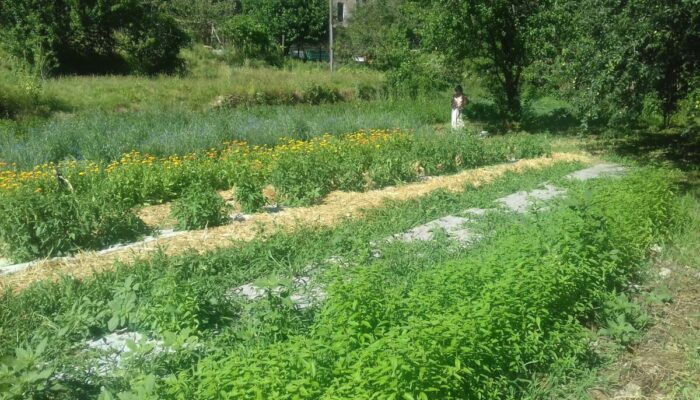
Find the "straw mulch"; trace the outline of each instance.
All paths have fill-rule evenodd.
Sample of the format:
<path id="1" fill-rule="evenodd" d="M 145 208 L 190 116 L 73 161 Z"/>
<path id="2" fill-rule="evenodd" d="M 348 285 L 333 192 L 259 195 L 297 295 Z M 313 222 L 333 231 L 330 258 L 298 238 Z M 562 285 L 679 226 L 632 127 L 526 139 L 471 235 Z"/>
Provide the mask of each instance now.
<path id="1" fill-rule="evenodd" d="M 463 171 L 454 175 L 435 177 L 427 181 L 363 192 L 334 192 L 327 196 L 322 204 L 309 207 L 288 208 L 276 213 L 261 213 L 252 215 L 249 219 L 223 226 L 203 230 L 186 232 L 176 236 L 159 239 L 101 255 L 94 252 L 84 252 L 66 260 L 45 260 L 26 270 L 8 276 L 0 277 L 0 290 L 7 288 L 18 291 L 39 280 L 56 280 L 65 275 L 80 279 L 111 268 L 115 262 L 130 263 L 137 259 L 145 258 L 157 251 L 170 255 L 192 251 L 203 253 L 219 248 L 231 246 L 233 241 L 249 241 L 259 237 L 265 237 L 279 230 L 291 230 L 300 226 L 332 226 L 346 218 L 361 218 L 365 210 L 379 207 L 387 200 L 402 201 L 424 196 L 436 190 L 461 191 L 467 184 L 477 187 L 490 182 L 508 172 L 520 172 L 544 168 L 557 162 L 568 161 L 590 162 L 589 156 L 572 153 L 555 153 L 550 157 L 545 157 Z M 153 216 L 154 220 L 160 219 L 167 209 L 165 205 L 156 210 L 161 216 Z"/>

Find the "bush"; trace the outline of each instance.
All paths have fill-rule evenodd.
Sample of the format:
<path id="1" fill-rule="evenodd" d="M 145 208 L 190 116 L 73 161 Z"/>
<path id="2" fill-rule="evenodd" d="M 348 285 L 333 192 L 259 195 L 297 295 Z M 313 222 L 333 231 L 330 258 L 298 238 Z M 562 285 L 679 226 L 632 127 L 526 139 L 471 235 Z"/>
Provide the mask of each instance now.
<path id="1" fill-rule="evenodd" d="M 5 118 L 13 118 L 23 110 L 27 109 L 33 103 L 31 98 L 28 96 L 20 94 L 17 90 L 6 85 L 0 83 L 0 119 Z"/>
<path id="2" fill-rule="evenodd" d="M 263 190 L 265 183 L 265 174 L 263 170 L 262 165 L 254 163 L 245 163 L 236 167 L 233 178 L 232 186 L 235 186 L 236 192 L 235 196 L 242 212 L 255 212 L 265 205 L 266 200 L 263 194 Z"/>
<path id="3" fill-rule="evenodd" d="M 111 244 L 124 241 L 130 241 L 147 232 L 145 224 L 136 216 L 131 208 L 123 202 L 110 197 L 99 191 L 88 193 L 74 193 L 70 192 L 52 193 L 22 189 L 3 194 L 0 204 L 0 214 L 4 216 L 0 221 L 0 241 L 6 249 L 10 258 L 17 261 L 24 261 L 38 258 L 68 255 L 79 249 L 99 249 Z"/>
<path id="4" fill-rule="evenodd" d="M 445 66 L 445 61 L 441 58 L 431 54 L 417 53 L 409 52 L 403 56 L 401 63 L 395 68 L 391 70 L 387 73 L 388 88 L 395 94 L 413 96 L 429 94 L 443 91 L 448 88 L 448 80 L 444 78 L 451 75 Z"/>
<path id="5" fill-rule="evenodd" d="M 119 35 L 118 48 L 131 72 L 143 74 L 149 74 L 183 72 L 185 63 L 179 56 L 180 51 L 190 40 L 171 17 L 157 13 L 153 13 L 137 22 L 131 27 L 132 31 L 129 35 Z M 134 26 L 139 26 L 135 30 Z"/>
<path id="6" fill-rule="evenodd" d="M 178 222 L 178 228 L 183 230 L 196 229 L 200 229 L 222 225 L 229 221 L 229 212 L 230 208 L 216 191 L 202 186 L 192 186 L 184 192 L 184 195 L 172 203 L 172 215 Z"/>
<path id="7" fill-rule="evenodd" d="M 343 99 L 341 93 L 337 89 L 316 84 L 306 87 L 302 92 L 302 99 L 304 103 L 315 105 L 326 103 L 335 103 Z"/>

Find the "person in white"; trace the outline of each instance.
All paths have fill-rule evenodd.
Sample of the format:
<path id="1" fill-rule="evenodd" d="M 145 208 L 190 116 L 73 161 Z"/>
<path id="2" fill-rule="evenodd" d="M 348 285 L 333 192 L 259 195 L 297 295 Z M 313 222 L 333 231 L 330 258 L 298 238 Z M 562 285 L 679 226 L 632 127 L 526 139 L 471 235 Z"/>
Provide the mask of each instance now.
<path id="1" fill-rule="evenodd" d="M 455 87 L 455 92 L 452 98 L 451 109 L 452 107 L 452 115 L 451 124 L 453 129 L 460 129 L 464 127 L 464 123 L 462 119 L 462 112 L 464 108 L 468 102 L 466 96 L 464 96 L 462 87 L 459 85 Z"/>

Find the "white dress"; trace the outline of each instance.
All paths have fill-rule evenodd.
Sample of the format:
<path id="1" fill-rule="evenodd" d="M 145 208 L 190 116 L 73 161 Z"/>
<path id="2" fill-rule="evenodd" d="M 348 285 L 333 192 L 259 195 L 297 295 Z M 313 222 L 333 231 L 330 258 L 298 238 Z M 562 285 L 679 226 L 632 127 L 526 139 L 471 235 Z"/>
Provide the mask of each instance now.
<path id="1" fill-rule="evenodd" d="M 453 129 L 459 129 L 464 127 L 464 123 L 462 119 L 463 96 L 453 99 L 454 102 L 452 110 L 451 125 Z"/>

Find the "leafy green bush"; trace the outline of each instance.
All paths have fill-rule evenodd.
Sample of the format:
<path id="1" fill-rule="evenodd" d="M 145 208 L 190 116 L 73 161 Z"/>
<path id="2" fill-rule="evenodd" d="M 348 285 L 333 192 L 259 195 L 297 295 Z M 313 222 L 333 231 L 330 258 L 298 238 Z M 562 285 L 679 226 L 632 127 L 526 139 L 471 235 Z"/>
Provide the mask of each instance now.
<path id="1" fill-rule="evenodd" d="M 8 249 L 10 258 L 20 261 L 38 258 L 66 255 L 80 249 L 99 249 L 107 245 L 123 241 L 131 241 L 147 231 L 145 224 L 136 216 L 130 206 L 99 191 L 88 193 L 59 192 L 46 194 L 40 191 L 24 190 L 4 193 L 0 205 L 0 213 L 3 217 L 0 221 L 0 242 Z"/>
<path id="2" fill-rule="evenodd" d="M 444 78 L 450 75 L 445 65 L 446 63 L 443 58 L 432 54 L 407 52 L 402 56 L 402 60 L 396 67 L 387 73 L 387 84 L 391 92 L 398 95 L 405 95 L 413 97 L 420 95 L 424 95 L 443 91 L 448 88 L 448 81 Z"/>
<path id="3" fill-rule="evenodd" d="M 620 294 L 610 294 L 603 302 L 603 308 L 599 319 L 603 326 L 599 331 L 599 333 L 612 339 L 620 345 L 627 346 L 634 344 L 641 338 L 643 329 L 649 324 L 649 317 L 641 305 L 630 300 L 628 296 L 623 293 Z"/>
<path id="4" fill-rule="evenodd" d="M 16 90 L 4 84 L 0 84 L 0 118 L 14 118 L 19 112 L 28 108 L 34 103 L 29 96 L 21 94 Z"/>
<path id="5" fill-rule="evenodd" d="M 235 197 L 243 212 L 255 212 L 265 205 L 266 200 L 263 194 L 263 189 L 265 185 L 265 175 L 260 165 L 253 165 L 250 163 L 244 163 L 236 167 L 233 174 L 231 186 L 235 186 L 236 192 Z"/>
<path id="6" fill-rule="evenodd" d="M 180 51 L 190 40 L 171 17 L 156 11 L 142 11 L 143 16 L 130 24 L 130 32 L 126 35 L 117 35 L 118 51 L 123 57 L 131 72 L 150 75 L 160 73 L 183 72 L 185 63 L 179 56 Z"/>
<path id="7" fill-rule="evenodd" d="M 32 349 L 19 348 L 15 349 L 15 356 L 8 356 L 0 365 L 0 388 L 3 400 L 21 400 L 29 398 L 51 398 L 59 393 L 64 389 L 60 384 L 52 383 L 50 379 L 54 372 L 54 369 L 46 366 L 45 351 L 48 344 L 47 339 L 44 339 L 36 348 Z"/>
<path id="8" fill-rule="evenodd" d="M 302 96 L 303 102 L 309 104 L 316 105 L 324 103 L 333 103 L 337 102 L 342 99 L 342 96 L 338 90 L 334 88 L 321 86 L 323 85 L 314 84 L 302 90 Z"/>
<path id="9" fill-rule="evenodd" d="M 186 190 L 181 197 L 174 201 L 172 205 L 172 216 L 178 220 L 178 228 L 183 230 L 192 229 L 202 229 L 208 227 L 218 226 L 226 223 L 229 219 L 228 215 L 230 208 L 219 194 L 213 189 L 197 185 L 195 185 Z"/>

